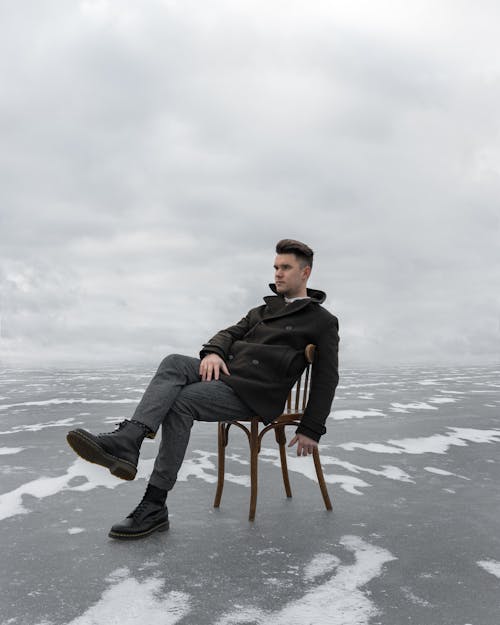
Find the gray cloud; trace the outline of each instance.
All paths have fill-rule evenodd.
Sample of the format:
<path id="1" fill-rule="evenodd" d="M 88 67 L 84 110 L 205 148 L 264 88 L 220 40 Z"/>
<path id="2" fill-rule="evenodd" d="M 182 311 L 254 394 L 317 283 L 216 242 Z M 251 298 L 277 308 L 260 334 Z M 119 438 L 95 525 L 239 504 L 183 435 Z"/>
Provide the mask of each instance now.
<path id="1" fill-rule="evenodd" d="M 69 3 L 57 0 L 8 6 L 0 25 L 2 83 L 8 86 L 0 98 L 1 361 L 154 360 L 170 350 L 192 352 L 216 330 L 236 321 L 268 291 L 276 239 L 291 237 L 307 240 L 318 253 L 311 284 L 328 292 L 327 306 L 340 317 L 343 361 L 480 361 L 497 359 L 500 353 L 499 238 L 499 60 L 496 27 L 500 13 L 495 3 L 481 3 L 481 11 L 462 2 L 410 3 L 399 9 L 389 2 L 334 3 L 276 2 L 123 2 L 101 0 Z"/>

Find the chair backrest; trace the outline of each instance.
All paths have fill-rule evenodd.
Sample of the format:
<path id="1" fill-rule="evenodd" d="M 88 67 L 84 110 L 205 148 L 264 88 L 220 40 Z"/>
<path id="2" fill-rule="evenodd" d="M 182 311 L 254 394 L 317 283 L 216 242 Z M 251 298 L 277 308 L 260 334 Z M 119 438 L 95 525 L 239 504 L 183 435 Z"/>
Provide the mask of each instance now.
<path id="1" fill-rule="evenodd" d="M 307 363 L 305 371 L 298 379 L 296 383 L 289 393 L 286 405 L 286 413 L 299 413 L 304 411 L 307 403 L 310 387 L 310 369 L 314 359 L 316 346 L 313 344 L 308 344 L 305 349 L 305 356 Z M 302 383 L 303 378 L 304 378 L 304 382 Z"/>

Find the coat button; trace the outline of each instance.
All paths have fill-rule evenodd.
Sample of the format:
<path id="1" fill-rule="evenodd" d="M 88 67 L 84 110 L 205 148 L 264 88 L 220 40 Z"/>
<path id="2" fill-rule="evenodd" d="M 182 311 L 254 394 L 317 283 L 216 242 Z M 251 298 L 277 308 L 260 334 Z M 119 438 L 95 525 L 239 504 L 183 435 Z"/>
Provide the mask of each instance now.
<path id="1" fill-rule="evenodd" d="M 252 359 L 252 364 L 257 365 L 259 364 L 259 360 L 255 359 L 253 361 Z"/>
<path id="2" fill-rule="evenodd" d="M 234 357 L 231 353 L 229 356 L 229 360 L 232 360 Z"/>
<path id="3" fill-rule="evenodd" d="M 288 325 L 284 328 L 288 331 L 292 330 L 293 328 L 293 326 L 292 325 Z"/>

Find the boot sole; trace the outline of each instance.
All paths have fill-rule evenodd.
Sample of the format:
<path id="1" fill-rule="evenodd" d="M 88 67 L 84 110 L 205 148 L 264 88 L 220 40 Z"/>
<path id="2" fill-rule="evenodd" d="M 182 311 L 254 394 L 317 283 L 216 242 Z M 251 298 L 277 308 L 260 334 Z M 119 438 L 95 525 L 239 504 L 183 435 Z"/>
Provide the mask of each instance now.
<path id="1" fill-rule="evenodd" d="M 131 540 L 140 539 L 148 536 L 156 531 L 161 532 L 167 531 L 169 528 L 169 521 L 165 521 L 147 530 L 142 532 L 133 533 L 129 533 L 113 532 L 112 530 L 108 533 L 108 537 L 120 540 Z"/>
<path id="2" fill-rule="evenodd" d="M 81 430 L 76 430 L 68 433 L 66 438 L 69 445 L 79 456 L 89 462 L 108 468 L 113 475 L 120 479 L 130 481 L 134 479 L 138 470 L 132 463 L 114 456 L 106 452 Z"/>

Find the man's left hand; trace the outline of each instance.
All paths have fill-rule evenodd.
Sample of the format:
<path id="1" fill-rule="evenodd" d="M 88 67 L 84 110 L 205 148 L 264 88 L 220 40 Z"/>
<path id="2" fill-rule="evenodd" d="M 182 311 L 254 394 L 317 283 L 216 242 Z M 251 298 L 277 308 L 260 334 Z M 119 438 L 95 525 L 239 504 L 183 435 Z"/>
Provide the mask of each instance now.
<path id="1" fill-rule="evenodd" d="M 297 443 L 297 456 L 306 456 L 313 453 L 313 450 L 318 447 L 318 443 L 314 440 L 302 434 L 296 434 L 291 440 L 288 446 L 291 447 Z"/>

